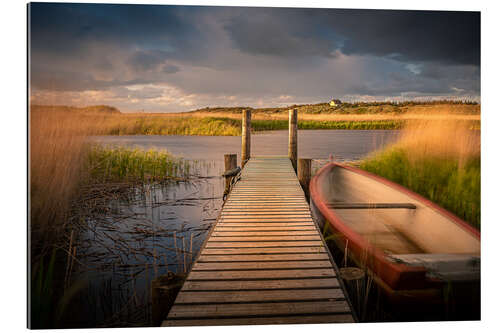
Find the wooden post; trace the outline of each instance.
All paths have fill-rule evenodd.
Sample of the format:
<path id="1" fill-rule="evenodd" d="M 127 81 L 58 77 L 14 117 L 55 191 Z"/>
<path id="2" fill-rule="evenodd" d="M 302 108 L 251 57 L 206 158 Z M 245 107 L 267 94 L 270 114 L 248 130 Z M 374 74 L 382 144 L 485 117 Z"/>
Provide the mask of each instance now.
<path id="1" fill-rule="evenodd" d="M 297 109 L 290 109 L 289 112 L 289 135 L 288 156 L 292 163 L 294 169 L 296 173 L 297 171 L 297 118 Z"/>
<path id="2" fill-rule="evenodd" d="M 241 164 L 243 168 L 246 163 L 249 158 L 250 160 L 251 152 L 250 154 L 251 148 L 251 110 L 243 110 L 242 115 L 242 145 Z"/>
<path id="3" fill-rule="evenodd" d="M 311 176 L 311 166 L 312 160 L 310 159 L 299 159 L 298 162 L 298 173 L 297 171 L 299 181 L 306 195 L 306 197 L 309 197 L 309 184 Z"/>
<path id="4" fill-rule="evenodd" d="M 225 172 L 237 168 L 237 155 L 235 154 L 225 154 L 224 156 Z M 233 177 L 225 177 L 225 193 L 227 192 L 228 194 L 229 190 L 230 183 Z"/>
<path id="5" fill-rule="evenodd" d="M 160 326 L 162 321 L 166 319 L 169 311 L 173 304 L 178 293 L 182 287 L 187 274 L 175 274 L 170 272 L 166 275 L 160 276 L 151 282 L 151 291 L 152 313 L 152 317 L 153 325 Z"/>

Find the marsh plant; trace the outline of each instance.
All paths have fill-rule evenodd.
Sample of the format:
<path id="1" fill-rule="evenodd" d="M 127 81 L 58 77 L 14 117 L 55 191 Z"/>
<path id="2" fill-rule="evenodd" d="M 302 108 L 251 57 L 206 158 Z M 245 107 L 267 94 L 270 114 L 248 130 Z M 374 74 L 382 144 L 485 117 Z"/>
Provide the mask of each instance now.
<path id="1" fill-rule="evenodd" d="M 398 142 L 374 154 L 361 162 L 360 167 L 365 170 L 372 172 L 404 186 L 420 194 L 452 212 L 476 228 L 480 228 L 480 183 L 481 175 L 480 132 L 472 129 L 465 123 L 448 121 L 438 122 L 422 121 L 408 126 L 402 131 Z"/>

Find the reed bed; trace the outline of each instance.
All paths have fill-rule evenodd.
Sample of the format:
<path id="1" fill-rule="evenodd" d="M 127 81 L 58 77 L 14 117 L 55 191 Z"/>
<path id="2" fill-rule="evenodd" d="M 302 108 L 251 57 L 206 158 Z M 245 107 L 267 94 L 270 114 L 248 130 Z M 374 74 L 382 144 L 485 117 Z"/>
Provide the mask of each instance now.
<path id="1" fill-rule="evenodd" d="M 398 142 L 370 156 L 359 164 L 361 168 L 387 178 L 412 190 L 435 202 L 454 213 L 476 228 L 480 228 L 480 170 L 481 166 L 480 151 L 480 132 L 471 130 L 467 123 L 461 122 L 425 122 L 410 123 L 402 132 Z"/>
<path id="2" fill-rule="evenodd" d="M 29 121 L 30 130 L 29 199 L 29 256 L 31 328 L 46 328 L 65 327 L 75 305 L 74 298 L 90 287 L 74 279 L 74 272 L 85 269 L 101 271 L 105 264 L 121 262 L 120 270 L 128 270 L 127 277 L 131 278 L 139 271 L 149 267 L 156 271 L 173 263 L 165 261 L 160 248 L 141 245 L 134 249 L 127 245 L 130 235 L 143 244 L 156 237 L 172 238 L 173 231 L 155 227 L 150 223 L 138 223 L 134 230 L 116 230 L 118 223 L 128 216 L 114 215 L 112 201 L 129 200 L 146 195 L 152 191 L 150 187 L 158 183 L 166 184 L 170 181 L 183 181 L 198 172 L 190 163 L 174 157 L 167 152 L 139 150 L 115 147 L 102 147 L 88 143 L 88 135 L 106 134 L 107 127 L 101 122 L 114 116 L 114 112 L 103 114 L 76 113 L 58 110 L 48 112 L 31 111 Z M 166 270 L 182 271 L 188 269 L 193 255 L 189 243 L 191 230 L 180 230 L 180 237 L 187 237 L 184 244 L 179 243 L 180 247 L 169 250 L 179 254 L 177 265 L 182 261 L 182 269 L 170 267 Z M 104 244 L 99 252 L 89 251 L 81 235 L 94 234 L 96 241 Z M 120 247 L 127 247 L 128 255 L 138 256 L 133 268 L 124 259 L 124 249 L 120 252 Z M 92 258 L 102 260 L 98 264 Z"/>
<path id="3" fill-rule="evenodd" d="M 174 180 L 183 180 L 189 178 L 191 166 L 189 162 L 175 157 L 166 151 L 149 150 L 135 149 L 123 147 L 104 147 L 100 145 L 90 145 L 88 153 L 88 159 L 86 165 L 86 170 L 93 181 L 108 182 L 121 182 L 125 181 L 136 182 L 144 182 Z"/>
<path id="4" fill-rule="evenodd" d="M 241 136 L 241 108 L 224 108 L 204 109 L 192 112 L 178 113 L 135 113 L 123 114 L 112 108 L 103 106 L 86 108 L 50 107 L 32 106 L 33 112 L 44 115 L 57 114 L 64 118 L 69 118 L 78 123 L 92 123 L 91 127 L 86 127 L 90 134 L 113 135 L 199 135 L 222 136 Z M 397 112 L 391 109 L 397 107 L 389 105 L 347 105 L 348 110 L 318 104 L 297 106 L 299 113 L 299 129 L 354 129 L 358 130 L 399 129 L 407 123 L 417 120 L 435 120 L 452 119 L 470 122 L 471 126 L 478 128 L 480 123 L 479 105 L 458 104 L 454 105 L 430 105 L 396 106 L 405 110 Z M 288 108 L 252 109 L 252 127 L 253 131 L 281 130 L 288 128 Z M 327 107 L 328 112 L 321 108 Z"/>

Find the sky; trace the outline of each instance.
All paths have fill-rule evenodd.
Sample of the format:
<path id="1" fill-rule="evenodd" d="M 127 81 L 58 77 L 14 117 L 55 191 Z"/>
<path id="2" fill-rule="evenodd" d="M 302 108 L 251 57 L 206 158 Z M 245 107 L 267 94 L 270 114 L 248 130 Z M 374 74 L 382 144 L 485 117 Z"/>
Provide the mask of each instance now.
<path id="1" fill-rule="evenodd" d="M 327 102 L 333 98 L 349 101 L 370 101 L 424 99 L 463 99 L 480 101 L 480 12 L 374 10 L 307 8 L 270 8 L 146 5 L 31 3 L 29 9 L 29 44 L 30 102 L 36 104 L 81 106 L 103 104 L 115 106 L 123 111 L 174 112 L 219 106 L 275 107 L 297 104 Z"/>

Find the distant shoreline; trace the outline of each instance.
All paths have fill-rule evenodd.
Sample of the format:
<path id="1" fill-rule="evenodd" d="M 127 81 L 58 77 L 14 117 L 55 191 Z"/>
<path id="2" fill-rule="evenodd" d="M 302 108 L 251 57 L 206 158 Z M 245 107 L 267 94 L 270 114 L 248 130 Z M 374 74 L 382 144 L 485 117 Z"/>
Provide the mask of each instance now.
<path id="1" fill-rule="evenodd" d="M 215 108 L 179 113 L 122 113 L 116 108 L 108 106 L 95 106 L 79 108 L 64 106 L 49 106 L 31 105 L 31 113 L 48 112 L 53 112 L 77 122 L 93 122 L 93 135 L 156 135 L 237 136 L 241 134 L 241 108 Z M 335 130 L 395 130 L 403 128 L 407 124 L 414 121 L 447 121 L 454 120 L 467 122 L 471 129 L 480 129 L 480 104 L 455 103 L 447 104 L 433 103 L 429 104 L 419 103 L 410 105 L 376 104 L 343 104 L 337 107 L 331 107 L 327 103 L 313 105 L 291 106 L 298 109 L 298 129 L 303 130 L 316 130 L 320 129 Z M 252 131 L 257 132 L 276 130 L 286 130 L 288 126 L 288 107 L 272 109 L 252 109 Z"/>

